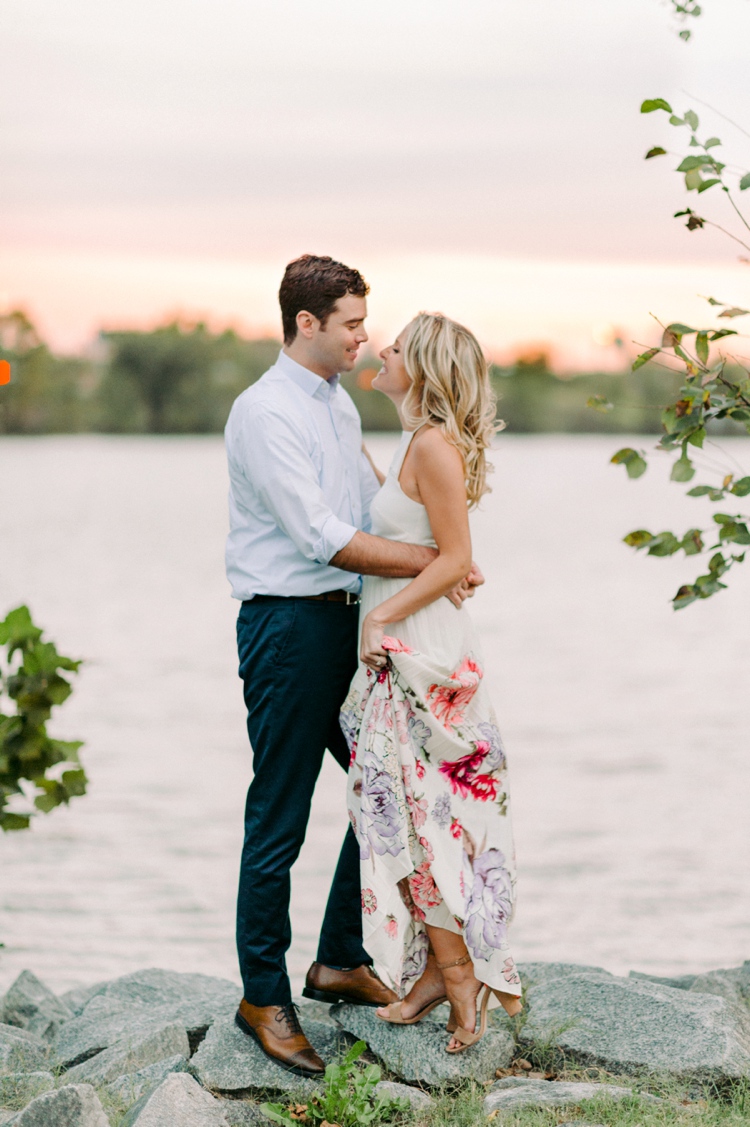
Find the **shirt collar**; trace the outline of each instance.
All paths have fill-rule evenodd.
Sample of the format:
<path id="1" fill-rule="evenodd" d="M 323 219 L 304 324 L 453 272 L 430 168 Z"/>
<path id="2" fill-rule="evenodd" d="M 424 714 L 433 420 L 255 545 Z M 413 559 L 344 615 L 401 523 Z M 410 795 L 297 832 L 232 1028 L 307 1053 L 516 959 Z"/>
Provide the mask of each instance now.
<path id="1" fill-rule="evenodd" d="M 282 350 L 279 355 L 276 366 L 286 376 L 311 397 L 317 396 L 327 398 L 335 392 L 339 384 L 340 376 L 337 374 L 326 380 L 298 363 Z"/>

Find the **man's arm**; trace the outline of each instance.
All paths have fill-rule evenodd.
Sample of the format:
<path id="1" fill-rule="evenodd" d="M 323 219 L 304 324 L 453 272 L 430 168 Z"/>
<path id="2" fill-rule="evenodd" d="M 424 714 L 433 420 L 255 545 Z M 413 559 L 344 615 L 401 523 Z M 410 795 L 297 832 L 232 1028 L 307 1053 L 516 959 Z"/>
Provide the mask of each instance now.
<path id="1" fill-rule="evenodd" d="M 413 578 L 421 573 L 438 555 L 435 548 L 398 542 L 357 531 L 349 542 L 330 559 L 329 564 L 346 571 L 389 578 Z"/>

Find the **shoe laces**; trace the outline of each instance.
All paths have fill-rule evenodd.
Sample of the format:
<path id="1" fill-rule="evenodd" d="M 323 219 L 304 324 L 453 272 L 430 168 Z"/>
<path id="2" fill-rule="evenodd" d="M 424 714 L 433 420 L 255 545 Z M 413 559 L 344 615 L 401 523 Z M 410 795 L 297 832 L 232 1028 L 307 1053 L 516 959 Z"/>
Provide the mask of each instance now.
<path id="1" fill-rule="evenodd" d="M 299 1007 L 294 1003 L 291 1002 L 279 1007 L 274 1019 L 278 1024 L 284 1022 L 288 1027 L 292 1034 L 303 1033 L 299 1018 Z"/>

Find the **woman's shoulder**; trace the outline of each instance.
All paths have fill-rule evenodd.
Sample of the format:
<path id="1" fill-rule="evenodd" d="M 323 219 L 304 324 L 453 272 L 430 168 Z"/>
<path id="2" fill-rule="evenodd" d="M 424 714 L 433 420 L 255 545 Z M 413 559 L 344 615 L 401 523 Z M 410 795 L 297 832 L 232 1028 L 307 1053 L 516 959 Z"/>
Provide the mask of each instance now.
<path id="1" fill-rule="evenodd" d="M 455 460 L 458 465 L 462 465 L 462 457 L 456 446 L 448 439 L 440 426 L 431 424 L 425 424 L 415 433 L 412 443 L 415 461 L 425 466 L 438 462 L 442 464 Z"/>

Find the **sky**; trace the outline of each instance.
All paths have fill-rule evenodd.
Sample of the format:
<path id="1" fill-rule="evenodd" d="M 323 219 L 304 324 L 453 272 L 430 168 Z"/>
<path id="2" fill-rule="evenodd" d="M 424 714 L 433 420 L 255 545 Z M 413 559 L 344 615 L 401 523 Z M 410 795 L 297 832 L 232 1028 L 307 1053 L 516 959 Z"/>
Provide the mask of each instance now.
<path id="1" fill-rule="evenodd" d="M 369 330 L 376 347 L 390 341 L 418 309 L 438 309 L 472 327 L 491 356 L 501 360 L 543 346 L 560 369 L 616 367 L 658 332 L 653 318 L 711 321 L 702 294 L 745 305 L 750 297 L 750 266 L 737 261 L 742 252 L 713 231 L 689 232 L 671 215 L 687 205 L 730 225 L 728 206 L 718 192 L 686 195 L 673 155 L 644 163 L 645 150 L 658 143 L 676 153 L 687 133 L 670 128 L 665 114 L 639 115 L 642 98 L 660 96 L 702 115 L 701 133 L 721 136 L 731 163 L 750 168 L 750 139 L 700 104 L 706 101 L 750 131 L 750 0 L 707 0 L 689 43 L 680 42 L 667 0 L 580 0 L 573 6 L 554 0 L 317 0 L 126 0 L 6 0 L 0 22 L 4 47 L 0 189 L 0 308 L 24 306 L 56 348 L 85 349 L 100 327 L 149 327 L 179 314 L 254 334 L 279 334 L 276 292 L 285 263 L 302 252 L 332 255 L 360 269 L 371 285 Z"/>

